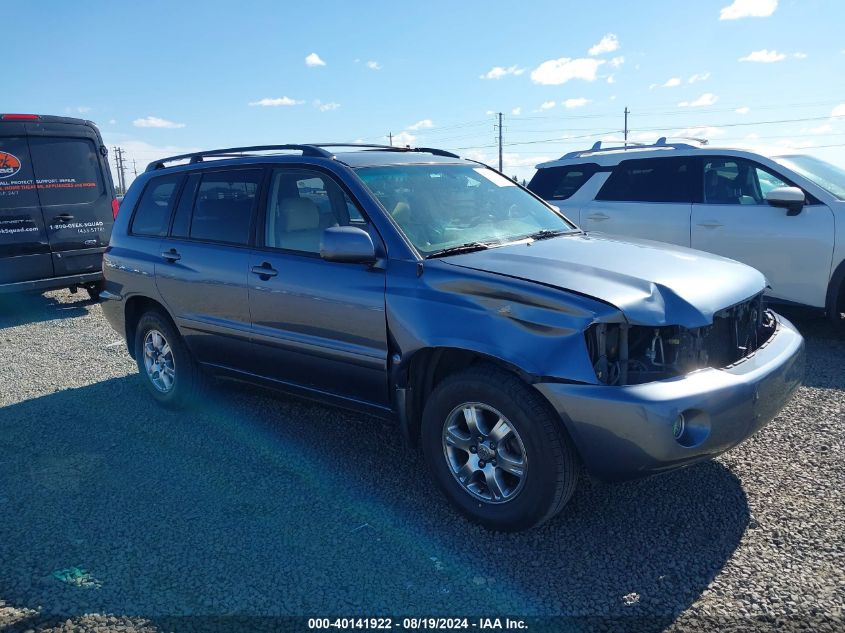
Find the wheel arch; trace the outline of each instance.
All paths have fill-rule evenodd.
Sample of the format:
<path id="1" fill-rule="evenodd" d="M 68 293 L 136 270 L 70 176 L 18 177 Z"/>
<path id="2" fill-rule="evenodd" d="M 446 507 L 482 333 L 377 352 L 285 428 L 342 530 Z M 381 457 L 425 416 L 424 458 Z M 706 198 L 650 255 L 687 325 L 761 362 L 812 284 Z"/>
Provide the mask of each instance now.
<path id="1" fill-rule="evenodd" d="M 160 302 L 150 297 L 143 295 L 135 295 L 126 300 L 124 311 L 124 319 L 125 335 L 128 352 L 133 359 L 135 358 L 134 342 L 136 329 L 139 321 L 142 315 L 150 311 L 155 311 L 161 314 L 171 322 L 178 331 L 174 320 L 164 305 Z"/>
<path id="2" fill-rule="evenodd" d="M 838 264 L 833 273 L 829 282 L 825 306 L 825 311 L 828 316 L 834 323 L 838 323 L 841 318 L 837 315 L 845 309 L 844 302 L 845 304 L 845 259 Z"/>

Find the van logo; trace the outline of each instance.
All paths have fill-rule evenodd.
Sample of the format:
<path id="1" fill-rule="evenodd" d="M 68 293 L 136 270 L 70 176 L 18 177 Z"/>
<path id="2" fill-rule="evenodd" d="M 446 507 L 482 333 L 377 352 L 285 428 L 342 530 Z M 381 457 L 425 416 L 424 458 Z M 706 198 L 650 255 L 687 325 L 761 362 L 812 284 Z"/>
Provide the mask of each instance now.
<path id="1" fill-rule="evenodd" d="M 0 151 L 0 179 L 11 177 L 18 173 L 21 167 L 21 161 L 15 156 L 9 153 Z"/>

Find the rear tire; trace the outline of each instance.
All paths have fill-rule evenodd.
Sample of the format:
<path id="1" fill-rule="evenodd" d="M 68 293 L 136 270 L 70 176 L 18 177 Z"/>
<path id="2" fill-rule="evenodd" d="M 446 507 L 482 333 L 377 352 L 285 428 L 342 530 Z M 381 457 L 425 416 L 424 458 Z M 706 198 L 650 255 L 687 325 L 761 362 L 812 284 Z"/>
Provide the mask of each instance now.
<path id="1" fill-rule="evenodd" d="M 92 301 L 97 302 L 100 300 L 100 293 L 104 290 L 105 286 L 105 282 L 101 280 L 88 285 L 85 288 L 89 296 Z"/>
<path id="2" fill-rule="evenodd" d="M 476 365 L 447 378 L 434 389 L 425 406 L 421 432 L 422 448 L 434 481 L 456 508 L 469 518 L 491 529 L 505 531 L 518 531 L 536 526 L 555 516 L 573 495 L 580 472 L 579 459 L 560 418 L 543 398 L 515 375 L 490 365 Z"/>
<path id="3" fill-rule="evenodd" d="M 204 394 L 206 386 L 206 378 L 201 369 L 192 356 L 180 334 L 169 318 L 158 311 L 149 311 L 142 315 L 136 328 L 134 345 L 135 357 L 141 379 L 152 396 L 161 404 L 167 407 L 179 409 L 198 404 Z"/>

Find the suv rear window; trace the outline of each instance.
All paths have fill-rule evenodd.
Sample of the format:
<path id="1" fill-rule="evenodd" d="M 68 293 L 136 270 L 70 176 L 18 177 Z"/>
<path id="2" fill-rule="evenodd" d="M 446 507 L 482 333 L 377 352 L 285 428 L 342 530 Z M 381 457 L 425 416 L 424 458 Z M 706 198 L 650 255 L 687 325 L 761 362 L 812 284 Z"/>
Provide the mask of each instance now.
<path id="1" fill-rule="evenodd" d="M 251 218 L 262 176 L 262 170 L 231 170 L 204 174 L 197 193 L 190 229 L 190 238 L 195 239 L 242 245 L 248 244 L 249 240 Z"/>
<path id="2" fill-rule="evenodd" d="M 172 175 L 152 179 L 146 186 L 132 220 L 131 231 L 135 235 L 162 236 L 166 235 L 170 217 L 179 189 L 179 185 L 182 179 L 182 175 Z"/>
<path id="3" fill-rule="evenodd" d="M 668 158 L 625 160 L 615 167 L 608 180 L 597 194 L 596 200 L 609 201 L 644 202 L 666 202 L 689 203 L 693 202 L 692 184 L 693 161 L 685 156 L 676 158 Z"/>
<path id="4" fill-rule="evenodd" d="M 546 200 L 566 200 L 576 193 L 598 170 L 599 165 L 592 163 L 578 165 L 554 167 L 539 169 L 527 187 L 537 195 Z"/>
<path id="5" fill-rule="evenodd" d="M 99 198 L 104 192 L 104 185 L 101 171 L 99 155 L 94 143 L 90 139 L 70 138 L 30 137 L 29 143 L 38 192 L 42 206 L 69 204 L 89 203 Z"/>

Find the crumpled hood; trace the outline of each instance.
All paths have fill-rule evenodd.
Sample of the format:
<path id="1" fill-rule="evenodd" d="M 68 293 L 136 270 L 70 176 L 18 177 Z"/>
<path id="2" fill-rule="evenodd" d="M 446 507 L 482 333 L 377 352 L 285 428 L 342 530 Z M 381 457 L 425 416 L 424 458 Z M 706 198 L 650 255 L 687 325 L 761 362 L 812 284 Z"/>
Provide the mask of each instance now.
<path id="1" fill-rule="evenodd" d="M 628 239 L 622 240 L 598 233 L 568 235 L 527 243 L 520 243 L 446 257 L 441 260 L 450 264 L 527 280 L 589 296 L 613 305 L 623 311 L 629 322 L 642 325 L 681 325 L 691 328 L 711 324 L 716 312 L 746 300 L 765 289 L 767 281 L 759 271 L 738 262 L 699 251 L 646 240 Z"/>

